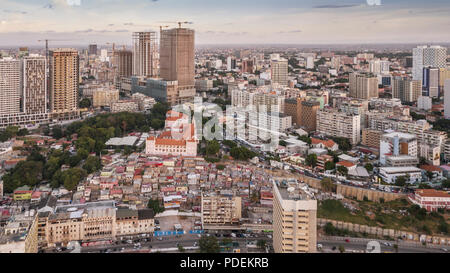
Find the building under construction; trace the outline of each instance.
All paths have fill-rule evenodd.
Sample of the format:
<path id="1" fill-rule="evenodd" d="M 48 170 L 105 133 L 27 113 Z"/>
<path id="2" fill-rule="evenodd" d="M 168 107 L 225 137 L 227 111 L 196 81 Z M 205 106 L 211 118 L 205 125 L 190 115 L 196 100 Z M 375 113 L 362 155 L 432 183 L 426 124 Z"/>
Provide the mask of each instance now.
<path id="1" fill-rule="evenodd" d="M 133 33 L 133 74 L 134 76 L 157 77 L 159 73 L 158 69 L 159 63 L 159 58 L 157 40 L 157 33 L 152 31 L 150 32 L 137 32 Z"/>

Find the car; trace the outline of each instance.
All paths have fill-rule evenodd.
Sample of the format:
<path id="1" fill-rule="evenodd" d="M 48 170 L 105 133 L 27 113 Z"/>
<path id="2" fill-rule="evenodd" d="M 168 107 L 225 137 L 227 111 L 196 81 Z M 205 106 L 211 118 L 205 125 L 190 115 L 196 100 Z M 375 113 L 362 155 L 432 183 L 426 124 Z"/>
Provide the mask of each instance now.
<path id="1" fill-rule="evenodd" d="M 333 246 L 332 249 L 334 251 L 337 249 L 336 246 Z"/>
<path id="2" fill-rule="evenodd" d="M 442 248 L 442 251 L 447 252 L 449 251 L 445 248 Z"/>
<path id="3" fill-rule="evenodd" d="M 161 241 L 164 239 L 162 237 L 158 237 L 158 240 Z"/>
<path id="4" fill-rule="evenodd" d="M 349 239 L 345 239 L 345 242 L 348 243 L 351 241 Z"/>

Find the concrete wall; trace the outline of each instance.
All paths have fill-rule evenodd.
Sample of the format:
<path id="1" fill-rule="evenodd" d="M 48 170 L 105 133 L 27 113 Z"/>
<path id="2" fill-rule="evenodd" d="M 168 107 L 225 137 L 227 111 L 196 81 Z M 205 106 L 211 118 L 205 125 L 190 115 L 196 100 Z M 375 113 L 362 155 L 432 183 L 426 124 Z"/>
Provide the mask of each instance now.
<path id="1" fill-rule="evenodd" d="M 383 198 L 385 202 L 387 202 L 407 197 L 407 195 L 403 194 L 392 193 L 372 190 L 344 185 L 337 185 L 337 193 L 342 195 L 348 198 L 355 198 L 360 201 L 364 200 L 365 195 L 369 201 L 378 202 Z"/>
<path id="2" fill-rule="evenodd" d="M 450 237 L 440 236 L 431 236 L 419 234 L 413 232 L 393 230 L 394 229 L 385 229 L 378 227 L 373 227 L 351 223 L 333 220 L 318 218 L 317 221 L 317 225 L 321 227 L 325 226 L 327 223 L 331 223 L 335 228 L 361 233 L 366 233 L 371 235 L 375 235 L 381 237 L 388 236 L 396 240 L 399 237 L 403 238 L 403 240 L 419 242 L 425 242 L 440 245 L 450 245 Z"/>
<path id="3" fill-rule="evenodd" d="M 403 194 L 391 193 L 361 188 L 338 184 L 337 187 L 337 194 L 341 194 L 343 196 L 347 198 L 355 198 L 360 201 L 364 200 L 365 195 L 369 201 L 380 202 L 381 197 L 387 202 L 402 198 L 406 198 L 407 196 Z M 300 176 L 300 180 L 304 182 L 314 189 L 321 189 L 321 180 L 313 178 L 306 176 Z"/>

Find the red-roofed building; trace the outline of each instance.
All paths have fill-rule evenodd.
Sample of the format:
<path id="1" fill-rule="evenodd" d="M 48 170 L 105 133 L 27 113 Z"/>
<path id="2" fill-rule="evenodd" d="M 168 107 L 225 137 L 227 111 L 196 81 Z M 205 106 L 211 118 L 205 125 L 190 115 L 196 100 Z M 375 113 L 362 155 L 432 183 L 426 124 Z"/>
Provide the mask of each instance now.
<path id="1" fill-rule="evenodd" d="M 332 140 L 323 140 L 315 138 L 311 138 L 311 145 L 315 148 L 317 148 L 328 149 L 332 151 L 337 151 L 339 148 L 338 144 L 336 143 Z"/>
<path id="2" fill-rule="evenodd" d="M 348 170 L 353 169 L 357 167 L 357 165 L 351 162 L 347 161 L 341 161 L 337 163 L 336 162 L 336 167 L 341 166 L 343 166 L 347 168 Z"/>
<path id="3" fill-rule="evenodd" d="M 438 208 L 450 209 L 450 194 L 444 191 L 439 191 L 432 189 L 417 189 L 415 193 L 409 196 L 409 200 L 413 203 L 420 206 L 421 208 L 425 208 L 428 211 L 437 211 Z"/>
<path id="4" fill-rule="evenodd" d="M 427 172 L 431 172 L 433 174 L 433 178 L 440 179 L 441 179 L 443 175 L 443 171 L 440 167 L 431 165 L 421 165 L 420 168 L 421 169 Z"/>

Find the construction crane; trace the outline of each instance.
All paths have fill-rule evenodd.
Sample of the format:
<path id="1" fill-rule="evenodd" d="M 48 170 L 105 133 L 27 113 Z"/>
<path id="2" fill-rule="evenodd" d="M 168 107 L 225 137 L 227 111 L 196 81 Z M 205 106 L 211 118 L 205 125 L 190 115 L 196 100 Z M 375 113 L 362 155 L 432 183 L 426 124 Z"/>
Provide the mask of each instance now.
<path id="1" fill-rule="evenodd" d="M 169 22 L 164 21 L 166 22 L 161 22 L 159 23 L 168 24 L 178 24 L 179 28 L 181 28 L 183 24 L 193 24 L 193 22 L 187 22 L 189 21 L 181 22 L 182 21 L 176 22 L 167 21 Z"/>
<path id="2" fill-rule="evenodd" d="M 180 29 L 182 26 L 182 24 L 193 24 L 193 22 L 189 22 L 185 21 L 187 22 L 177 22 L 177 23 L 179 26 Z"/>
<path id="3" fill-rule="evenodd" d="M 62 41 L 72 41 L 70 40 L 62 40 L 47 39 L 43 40 L 38 40 L 38 42 L 45 42 L 45 45 L 46 57 L 48 61 L 49 53 L 49 42 Z"/>

